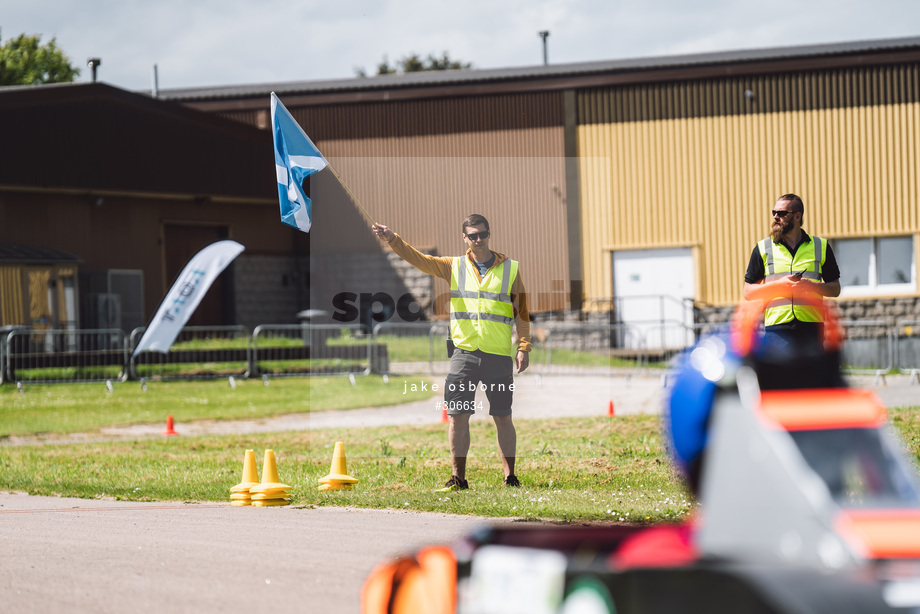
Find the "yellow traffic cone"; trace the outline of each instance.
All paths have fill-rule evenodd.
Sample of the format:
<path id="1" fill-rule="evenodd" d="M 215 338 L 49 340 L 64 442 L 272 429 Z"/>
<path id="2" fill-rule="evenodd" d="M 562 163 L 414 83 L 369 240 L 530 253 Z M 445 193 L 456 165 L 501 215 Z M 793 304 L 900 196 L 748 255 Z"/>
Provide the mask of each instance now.
<path id="1" fill-rule="evenodd" d="M 259 485 L 260 481 L 257 471 L 254 450 L 245 450 L 244 461 L 241 483 L 230 488 L 232 493 L 241 492 L 248 492 L 251 487 Z"/>
<path id="2" fill-rule="evenodd" d="M 347 474 L 346 460 L 343 441 L 335 444 L 332 463 L 330 473 L 318 481 L 322 484 L 318 489 L 324 491 L 346 488 L 350 488 L 359 481 Z"/>
<path id="3" fill-rule="evenodd" d="M 274 451 L 268 448 L 264 454 L 262 483 L 249 489 L 253 506 L 284 505 L 290 503 L 290 495 L 289 491 L 292 487 L 286 484 L 281 483 L 278 473 Z"/>
<path id="4" fill-rule="evenodd" d="M 250 504 L 250 489 L 255 486 L 259 486 L 259 479 L 253 450 L 246 450 L 244 454 L 244 463 L 241 483 L 231 487 L 231 503 L 235 506 L 244 506 Z"/>
<path id="5" fill-rule="evenodd" d="M 291 504 L 289 499 L 275 499 L 273 500 L 259 500 L 253 501 L 251 505 L 257 507 L 280 506 L 287 505 Z"/>

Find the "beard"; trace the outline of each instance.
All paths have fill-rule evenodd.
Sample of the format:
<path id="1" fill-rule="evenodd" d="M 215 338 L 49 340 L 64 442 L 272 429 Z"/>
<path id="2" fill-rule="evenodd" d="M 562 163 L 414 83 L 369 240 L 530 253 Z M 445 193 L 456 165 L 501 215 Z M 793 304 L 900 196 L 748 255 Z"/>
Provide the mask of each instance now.
<path id="1" fill-rule="evenodd" d="M 778 242 L 784 234 L 792 230 L 794 226 L 793 215 L 787 215 L 786 218 L 773 222 L 771 234 L 771 237 L 774 242 Z"/>

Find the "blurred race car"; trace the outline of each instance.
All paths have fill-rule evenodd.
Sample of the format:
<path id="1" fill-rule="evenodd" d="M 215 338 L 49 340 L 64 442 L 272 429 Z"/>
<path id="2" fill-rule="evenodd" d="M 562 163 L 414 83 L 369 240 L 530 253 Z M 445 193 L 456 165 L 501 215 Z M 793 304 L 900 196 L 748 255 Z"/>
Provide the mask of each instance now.
<path id="1" fill-rule="evenodd" d="M 846 388 L 839 369 L 840 327 L 833 308 L 817 297 L 801 298 L 824 310 L 824 341 L 809 349 L 769 340 L 761 328 L 763 307 L 771 297 L 765 295 L 738 307 L 730 331 L 703 339 L 683 357 L 668 393 L 664 415 L 671 456 L 696 494 L 701 509 L 692 521 L 680 525 L 487 528 L 451 545 L 432 546 L 378 566 L 366 581 L 361 600 L 364 613 L 567 614 L 766 613 L 787 614 L 920 612 L 920 481 L 886 415 L 886 410 L 871 391 Z"/>

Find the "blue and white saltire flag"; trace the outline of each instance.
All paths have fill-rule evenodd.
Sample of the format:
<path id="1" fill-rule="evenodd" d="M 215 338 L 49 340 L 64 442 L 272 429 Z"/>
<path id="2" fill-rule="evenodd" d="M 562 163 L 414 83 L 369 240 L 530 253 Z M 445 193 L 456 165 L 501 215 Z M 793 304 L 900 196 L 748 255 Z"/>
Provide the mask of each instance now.
<path id="1" fill-rule="evenodd" d="M 305 178 L 325 168 L 329 164 L 310 139 L 273 92 L 271 92 L 271 110 L 275 163 L 282 222 L 308 233 L 311 227 L 312 203 L 303 191 L 302 185 Z"/>
<path id="2" fill-rule="evenodd" d="M 132 358 L 145 350 L 166 353 L 183 327 L 200 303 L 215 279 L 244 249 L 243 245 L 231 240 L 224 240 L 209 245 L 196 254 L 188 263 L 164 299 L 133 353 Z"/>

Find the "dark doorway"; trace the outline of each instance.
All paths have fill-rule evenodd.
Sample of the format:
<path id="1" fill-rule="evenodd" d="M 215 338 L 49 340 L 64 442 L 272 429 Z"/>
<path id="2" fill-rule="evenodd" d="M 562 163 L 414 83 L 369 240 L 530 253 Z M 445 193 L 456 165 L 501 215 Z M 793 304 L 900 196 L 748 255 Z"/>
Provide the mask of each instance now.
<path id="1" fill-rule="evenodd" d="M 203 248 L 218 241 L 229 238 L 228 228 L 223 226 L 186 225 L 166 224 L 164 228 L 165 263 L 167 286 L 164 290 L 164 296 L 191 258 Z M 217 277 L 198 307 L 188 320 L 186 326 L 221 326 L 234 324 L 235 319 L 232 282 L 232 264 Z"/>

